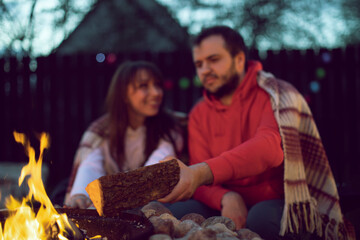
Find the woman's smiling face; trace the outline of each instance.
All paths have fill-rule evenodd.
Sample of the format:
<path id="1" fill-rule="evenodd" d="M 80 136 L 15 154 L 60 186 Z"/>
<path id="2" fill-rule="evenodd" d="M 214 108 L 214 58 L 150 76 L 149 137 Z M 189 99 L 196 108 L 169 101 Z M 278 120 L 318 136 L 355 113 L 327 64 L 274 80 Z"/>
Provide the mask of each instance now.
<path id="1" fill-rule="evenodd" d="M 135 118 L 138 120 L 142 119 L 143 122 L 146 117 L 150 117 L 155 115 L 159 112 L 160 106 L 162 102 L 163 96 L 163 90 L 158 79 L 155 79 L 148 71 L 144 69 L 140 69 L 136 74 L 134 80 L 130 82 L 127 88 L 127 98 L 130 121 Z"/>

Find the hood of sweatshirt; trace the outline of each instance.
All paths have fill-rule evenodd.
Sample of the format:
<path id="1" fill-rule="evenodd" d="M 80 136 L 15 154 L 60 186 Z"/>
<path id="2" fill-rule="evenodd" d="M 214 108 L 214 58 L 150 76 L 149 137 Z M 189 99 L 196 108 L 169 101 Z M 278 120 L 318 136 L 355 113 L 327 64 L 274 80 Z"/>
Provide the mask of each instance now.
<path id="1" fill-rule="evenodd" d="M 256 82 L 258 72 L 263 69 L 262 68 L 262 64 L 258 61 L 249 60 L 248 63 L 248 67 L 245 76 L 235 91 L 232 98 L 232 102 L 230 106 L 223 105 L 220 101 L 220 100 L 214 97 L 213 95 L 209 94 L 204 90 L 203 94 L 205 102 L 212 108 L 214 108 L 218 111 L 225 111 L 239 99 L 240 101 L 249 97 L 250 97 L 253 87 L 254 89 L 257 85 L 257 80 Z"/>

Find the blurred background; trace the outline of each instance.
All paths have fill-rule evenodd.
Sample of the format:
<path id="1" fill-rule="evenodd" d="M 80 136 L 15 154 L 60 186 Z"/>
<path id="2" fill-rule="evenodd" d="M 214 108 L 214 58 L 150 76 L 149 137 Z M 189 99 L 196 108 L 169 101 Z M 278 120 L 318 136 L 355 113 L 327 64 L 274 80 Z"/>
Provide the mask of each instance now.
<path id="1" fill-rule="evenodd" d="M 22 146 L 16 144 L 12 135 L 13 131 L 26 133 L 34 147 L 38 149 L 37 135 L 41 132 L 49 132 L 51 139 L 51 146 L 44 156 L 45 182 L 48 193 L 55 199 L 63 187 L 70 172 L 74 155 L 82 134 L 90 122 L 101 115 L 105 95 L 112 75 L 119 64 L 125 60 L 147 60 L 156 63 L 165 75 L 166 106 L 173 110 L 188 113 L 195 102 L 201 97 L 202 89 L 195 74 L 191 56 L 190 39 L 203 27 L 219 24 L 225 24 L 238 30 L 243 36 L 250 50 L 250 58 L 263 62 L 264 69 L 293 84 L 304 96 L 308 102 L 318 126 L 338 187 L 344 211 L 353 213 L 356 203 L 360 201 L 360 48 L 360 0 L 304 0 L 294 1 L 272 0 L 81 0 L 0 0 L 0 164 L 0 185 L 3 190 L 1 202 L 17 181 L 10 177 L 12 170 L 20 171 L 20 166 L 28 161 Z"/>

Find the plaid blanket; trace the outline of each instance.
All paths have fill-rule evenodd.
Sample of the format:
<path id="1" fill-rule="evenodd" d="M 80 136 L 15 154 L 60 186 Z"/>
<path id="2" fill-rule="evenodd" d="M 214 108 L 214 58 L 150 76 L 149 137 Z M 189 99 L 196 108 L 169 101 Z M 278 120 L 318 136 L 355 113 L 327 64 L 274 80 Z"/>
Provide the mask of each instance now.
<path id="1" fill-rule="evenodd" d="M 101 146 L 107 138 L 108 134 L 108 121 L 109 116 L 106 114 L 93 121 L 83 134 L 76 152 L 72 168 L 71 173 L 66 191 L 64 203 L 67 204 L 73 184 L 74 183 L 77 171 L 82 161 L 95 149 Z M 112 158 L 108 152 L 105 152 L 104 167 L 105 171 L 107 175 L 114 174 L 120 171 L 118 165 Z M 187 118 L 186 114 L 179 112 L 173 111 L 169 111 L 169 114 L 179 123 L 181 127 L 185 129 Z M 176 142 L 178 149 L 179 153 L 181 152 L 183 147 L 182 138 L 177 138 Z"/>
<path id="2" fill-rule="evenodd" d="M 65 199 L 65 205 L 69 199 L 69 195 L 73 185 L 79 165 L 93 150 L 99 147 L 103 143 L 105 138 L 107 135 L 107 127 L 108 115 L 104 115 L 93 122 L 91 124 L 82 136 L 80 143 L 76 152 L 68 185 L 66 190 Z M 114 163 L 107 163 L 113 167 Z M 105 170 L 111 168 L 105 166 Z M 116 167 L 115 165 L 115 169 L 117 169 Z"/>
<path id="3" fill-rule="evenodd" d="M 300 93 L 289 83 L 277 79 L 272 75 L 266 72 L 260 71 L 257 79 L 259 86 L 263 88 L 271 97 L 271 101 L 275 116 L 279 126 L 284 154 L 284 181 L 285 203 L 281 225 L 281 229 L 280 234 L 283 235 L 287 232 L 298 233 L 303 230 L 310 232 L 315 232 L 324 239 L 355 239 L 355 231 L 349 222 L 344 219 L 341 211 L 337 189 L 333 175 L 318 131 L 311 112 L 306 102 Z"/>

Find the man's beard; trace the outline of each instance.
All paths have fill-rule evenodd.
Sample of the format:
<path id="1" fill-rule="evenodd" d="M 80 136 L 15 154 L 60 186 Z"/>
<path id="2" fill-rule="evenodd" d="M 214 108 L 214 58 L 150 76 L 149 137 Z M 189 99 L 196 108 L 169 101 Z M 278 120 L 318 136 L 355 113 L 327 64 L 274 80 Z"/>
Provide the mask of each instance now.
<path id="1" fill-rule="evenodd" d="M 228 77 L 228 81 L 214 92 L 209 92 L 211 91 L 206 90 L 207 94 L 213 95 L 215 97 L 219 99 L 234 92 L 237 87 L 239 83 L 239 75 L 234 71 L 232 71 L 232 74 Z M 221 78 L 225 78 L 228 76 L 224 76 Z"/>

